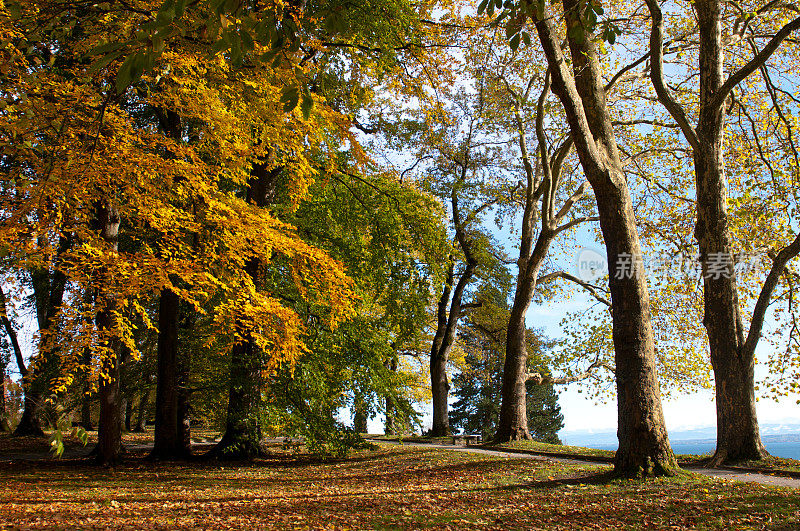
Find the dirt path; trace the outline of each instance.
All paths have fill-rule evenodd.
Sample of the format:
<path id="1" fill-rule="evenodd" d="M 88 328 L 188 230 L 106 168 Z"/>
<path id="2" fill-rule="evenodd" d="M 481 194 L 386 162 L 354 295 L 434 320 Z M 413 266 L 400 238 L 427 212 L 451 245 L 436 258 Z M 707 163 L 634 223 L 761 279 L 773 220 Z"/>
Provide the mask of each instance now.
<path id="1" fill-rule="evenodd" d="M 399 443 L 391 441 L 373 441 L 382 444 L 401 444 L 405 446 L 432 448 L 454 451 L 473 453 L 504 458 L 532 459 L 543 461 L 551 461 L 583 465 L 608 466 L 610 463 L 538 455 L 532 453 L 512 452 L 506 452 L 475 447 L 462 447 L 449 445 L 420 443 Z M 749 473 L 720 469 L 711 469 L 696 467 L 687 470 L 701 475 L 718 478 L 765 485 L 793 488 L 800 488 L 800 478 L 792 478 L 759 473 Z"/>

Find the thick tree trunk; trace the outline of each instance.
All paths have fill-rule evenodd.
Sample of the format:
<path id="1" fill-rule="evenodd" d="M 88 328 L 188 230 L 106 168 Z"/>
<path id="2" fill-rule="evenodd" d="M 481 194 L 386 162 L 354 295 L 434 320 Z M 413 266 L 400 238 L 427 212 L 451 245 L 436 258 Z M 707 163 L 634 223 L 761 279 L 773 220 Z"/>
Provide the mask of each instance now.
<path id="1" fill-rule="evenodd" d="M 178 437 L 181 456 L 188 457 L 192 456 L 191 447 L 191 393 L 189 387 L 190 383 L 189 381 L 192 358 L 192 352 L 191 348 L 183 348 L 180 354 L 178 362 L 178 390 L 177 405 L 178 427 Z"/>
<path id="2" fill-rule="evenodd" d="M 474 275 L 477 263 L 469 249 L 469 245 L 465 238 L 461 243 L 466 259 L 466 264 L 453 291 L 449 312 L 446 311 L 449 288 L 446 287 L 440 300 L 437 332 L 432 345 L 430 366 L 432 385 L 433 419 L 431 435 L 436 436 L 446 436 L 450 434 L 448 397 L 450 386 L 446 370 L 454 342 L 462 312 L 462 302 L 465 289 Z M 451 272 L 447 281 L 452 284 Z M 456 231 L 464 231 L 459 226 Z M 440 336 L 439 329 L 444 327 Z M 456 205 L 455 212 L 459 212 Z"/>
<path id="3" fill-rule="evenodd" d="M 517 440 L 526 440 L 531 438 L 528 427 L 526 382 L 527 378 L 526 315 L 537 284 L 538 274 L 553 238 L 553 234 L 545 229 L 540 235 L 535 249 L 529 259 L 520 260 L 521 270 L 507 329 L 506 346 L 501 394 L 502 400 L 497 432 L 495 436 L 496 440 L 503 442 Z"/>
<path id="4" fill-rule="evenodd" d="M 33 383 L 27 387 L 24 395 L 23 406 L 23 413 L 19 422 L 14 431 L 14 436 L 43 436 L 44 432 L 41 427 L 38 420 L 38 411 L 41 398 L 33 389 Z"/>
<path id="5" fill-rule="evenodd" d="M 132 421 L 133 413 L 133 404 L 132 398 L 126 398 L 124 402 L 124 420 L 123 427 L 126 432 L 132 432 L 132 428 L 133 420 Z"/>
<path id="6" fill-rule="evenodd" d="M 396 419 L 396 410 L 393 397 L 387 395 L 385 399 L 385 414 L 384 433 L 387 435 L 395 435 L 398 431 L 398 427 Z M 396 356 L 392 356 L 390 359 L 386 360 L 385 365 L 389 371 L 396 372 L 398 367 L 398 362 Z"/>
<path id="7" fill-rule="evenodd" d="M 253 340 L 245 339 L 233 345 L 231 354 L 229 399 L 225 433 L 221 441 L 208 453 L 208 457 L 235 459 L 251 459 L 261 453 L 260 445 L 262 434 L 259 416 L 260 410 L 261 376 L 261 351 Z M 273 202 L 282 167 L 272 168 L 267 164 L 255 163 L 252 168 L 247 191 L 247 200 L 259 207 L 265 207 Z M 252 279 L 257 290 L 262 283 L 258 273 L 261 263 L 259 258 L 251 258 L 245 266 L 246 272 Z"/>
<path id="8" fill-rule="evenodd" d="M 151 453 L 151 457 L 161 459 L 169 459 L 179 457 L 182 452 L 179 438 L 178 415 L 178 386 L 177 375 L 179 308 L 180 299 L 176 293 L 168 289 L 164 289 L 161 293 L 159 307 L 159 322 L 156 403 L 155 432 L 154 447 Z"/>
<path id="9" fill-rule="evenodd" d="M 618 408 L 618 429 L 619 447 L 615 456 L 615 473 L 622 476 L 673 475 L 677 466 L 668 438 L 664 421 L 656 370 L 649 297 L 633 209 L 625 176 L 622 171 L 607 105 L 597 54 L 592 38 L 584 32 L 578 0 L 564 0 L 573 72 L 569 70 L 561 51 L 561 43 L 549 17 L 536 22 L 537 31 L 553 75 L 553 89 L 564 107 L 574 144 L 584 171 L 595 193 L 609 267 L 609 285 L 611 294 Z"/>
<path id="10" fill-rule="evenodd" d="M 2 397 L 0 397 L 0 432 L 10 433 L 12 430 L 9 420 L 8 408 L 6 401 L 6 378 L 7 380 L 5 364 L 0 376 L 3 379 L 0 382 L 0 392 L 2 392 Z"/>
<path id="11" fill-rule="evenodd" d="M 727 207 L 727 181 L 724 168 L 724 150 L 723 141 L 725 124 L 724 105 L 714 103 L 724 80 L 721 22 L 721 6 L 717 0 L 699 0 L 698 5 L 698 20 L 701 38 L 699 55 L 700 77 L 700 110 L 697 130 L 698 144 L 694 150 L 697 197 L 697 221 L 695 233 L 699 246 L 704 278 L 704 323 L 709 339 L 712 366 L 714 370 L 717 406 L 717 449 L 711 463 L 719 464 L 741 460 L 755 460 L 763 458 L 767 453 L 761 441 L 755 408 L 753 355 L 744 351 L 744 333 L 738 298 L 734 265 L 731 249 Z"/>
<path id="12" fill-rule="evenodd" d="M 446 359 L 442 359 L 442 349 L 446 334 L 448 321 L 447 312 L 453 285 L 455 264 L 451 256 L 449 268 L 437 307 L 437 325 L 431 347 L 430 358 L 430 365 L 433 419 L 431 432 L 431 436 L 445 436 L 449 434 L 448 394 L 449 390 L 449 384 L 446 373 Z"/>
<path id="13" fill-rule="evenodd" d="M 100 415 L 98 425 L 98 441 L 96 455 L 98 462 L 103 465 L 113 465 L 119 462 L 122 454 L 121 431 L 121 395 L 119 387 L 119 350 L 118 340 L 111 339 L 112 344 L 109 358 L 103 363 L 103 372 L 107 378 L 101 378 L 98 395 L 100 400 Z M 98 326 L 105 326 L 112 317 L 104 311 L 98 317 Z"/>
<path id="14" fill-rule="evenodd" d="M 450 386 L 446 370 L 447 366 L 447 357 L 441 354 L 431 359 L 430 367 L 431 375 L 433 415 L 432 424 L 431 435 L 437 437 L 450 435 L 450 431 L 448 405 L 448 397 Z"/>
<path id="15" fill-rule="evenodd" d="M 520 440 L 526 440 L 531 438 L 527 424 L 526 395 L 526 375 L 527 353 L 525 346 L 525 317 L 527 306 L 521 307 L 515 301 L 510 316 L 507 331 L 507 342 L 503 373 L 501 393 L 501 407 L 495 439 L 501 442 Z"/>
<path id="16" fill-rule="evenodd" d="M 91 400 L 89 393 L 91 389 L 87 390 L 85 387 L 81 400 L 81 419 L 80 424 L 85 430 L 89 431 L 94 429 L 94 425 L 92 421 Z"/>
<path id="17" fill-rule="evenodd" d="M 731 251 L 726 203 L 727 194 L 722 159 L 722 123 L 708 131 L 698 128 L 700 148 L 695 150 L 698 219 L 696 227 L 704 278 L 704 323 L 709 339 L 711 359 L 715 379 L 717 423 L 717 448 L 711 464 L 717 465 L 744 460 L 758 460 L 768 455 L 761 440 L 755 407 L 754 380 L 755 359 L 751 352 L 743 348 L 745 340 L 738 298 L 733 260 Z"/>
<path id="18" fill-rule="evenodd" d="M 115 465 L 121 458 L 122 451 L 121 434 L 121 413 L 120 368 L 121 344 L 119 338 L 115 336 L 116 328 L 115 316 L 119 308 L 119 302 L 114 294 L 109 292 L 109 286 L 101 286 L 101 291 L 105 290 L 100 301 L 102 306 L 96 317 L 97 327 L 101 334 L 106 334 L 104 341 L 107 348 L 106 356 L 102 362 L 101 379 L 99 387 L 100 412 L 97 450 L 96 454 L 98 462 L 104 465 Z M 120 219 L 118 209 L 109 202 L 103 202 L 98 207 L 97 220 L 101 236 L 109 245 L 113 253 L 118 250 Z"/>
<path id="19" fill-rule="evenodd" d="M 93 390 L 92 382 L 90 380 L 92 360 L 92 352 L 90 348 L 85 348 L 82 355 L 82 362 L 86 368 L 81 375 L 82 384 L 81 399 L 81 417 L 80 424 L 85 430 L 89 431 L 94 429 L 94 425 L 92 421 L 92 411 L 91 407 L 93 398 L 92 394 Z M 91 308 L 94 303 L 94 293 L 92 288 L 86 288 L 84 292 L 83 301 L 86 308 Z M 88 320 L 91 324 L 91 316 Z"/>
<path id="20" fill-rule="evenodd" d="M 261 429 L 259 419 L 260 361 L 258 348 L 253 341 L 245 341 L 236 344 L 232 350 L 230 364 L 231 368 L 228 410 L 225 432 L 223 438 L 209 453 L 209 457 L 232 459 L 252 459 L 260 454 Z"/>

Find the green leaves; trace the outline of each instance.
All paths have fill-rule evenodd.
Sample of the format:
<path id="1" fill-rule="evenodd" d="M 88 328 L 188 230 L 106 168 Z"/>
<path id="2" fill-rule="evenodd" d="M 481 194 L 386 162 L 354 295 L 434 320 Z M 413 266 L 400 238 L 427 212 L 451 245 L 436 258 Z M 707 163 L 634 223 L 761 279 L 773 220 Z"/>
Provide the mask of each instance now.
<path id="1" fill-rule="evenodd" d="M 127 88 L 131 84 L 139 80 L 145 71 L 151 69 L 155 58 L 150 54 L 142 52 L 137 52 L 127 57 L 121 66 L 117 74 L 116 81 L 116 88 L 117 94 L 123 93 Z"/>
<path id="2" fill-rule="evenodd" d="M 307 88 L 303 87 L 301 95 L 301 89 L 295 86 L 290 86 L 283 89 L 280 101 L 283 105 L 284 112 L 291 112 L 300 104 L 301 112 L 304 120 L 308 120 L 314 104 L 313 98 Z"/>
<path id="3" fill-rule="evenodd" d="M 281 97 L 280 102 L 284 104 L 283 107 L 284 112 L 289 112 L 293 110 L 298 104 L 299 100 L 299 89 L 296 87 L 287 87 L 283 89 Z"/>

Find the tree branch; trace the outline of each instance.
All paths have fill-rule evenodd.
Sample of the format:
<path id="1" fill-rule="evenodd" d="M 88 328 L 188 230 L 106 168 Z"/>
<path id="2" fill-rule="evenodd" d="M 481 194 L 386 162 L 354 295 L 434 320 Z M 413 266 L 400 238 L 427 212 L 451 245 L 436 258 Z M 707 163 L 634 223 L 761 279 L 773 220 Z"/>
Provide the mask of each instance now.
<path id="1" fill-rule="evenodd" d="M 696 131 L 690 124 L 683 108 L 671 95 L 665 84 L 663 66 L 663 14 L 656 0 L 646 0 L 652 19 L 650 42 L 650 54 L 651 58 L 650 73 L 651 80 L 659 100 L 678 124 L 687 140 L 694 150 L 699 147 L 699 140 Z"/>
<path id="2" fill-rule="evenodd" d="M 785 25 L 774 35 L 763 49 L 758 53 L 746 64 L 736 72 L 729 77 L 715 95 L 709 105 L 715 108 L 724 104 L 725 100 L 732 89 L 767 61 L 780 45 L 792 32 L 800 27 L 800 17 L 798 17 Z M 656 0 L 647 0 L 648 5 Z"/>

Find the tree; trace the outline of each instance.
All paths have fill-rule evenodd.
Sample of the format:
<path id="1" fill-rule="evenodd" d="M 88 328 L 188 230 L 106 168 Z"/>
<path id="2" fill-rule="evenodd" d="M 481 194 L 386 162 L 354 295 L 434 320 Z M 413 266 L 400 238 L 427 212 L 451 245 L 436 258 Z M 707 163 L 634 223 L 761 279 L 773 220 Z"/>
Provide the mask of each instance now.
<path id="1" fill-rule="evenodd" d="M 727 104 L 733 90 L 751 74 L 761 68 L 800 24 L 800 16 L 778 27 L 759 51 L 749 26 L 753 15 L 743 13 L 735 15 L 732 35 L 747 39 L 753 50 L 753 57 L 726 78 L 722 27 L 725 16 L 720 1 L 709 0 L 698 3 L 696 9 L 699 37 L 698 63 L 699 73 L 699 91 L 697 99 L 697 125 L 692 127 L 685 108 L 675 99 L 666 85 L 663 63 L 664 52 L 663 45 L 664 23 L 662 11 L 657 2 L 647 0 L 652 20 L 650 43 L 651 67 L 650 76 L 659 100 L 676 121 L 693 151 L 697 196 L 697 221 L 695 232 L 700 251 L 704 289 L 704 324 L 708 334 L 717 398 L 717 449 L 711 463 L 717 464 L 762 458 L 767 454 L 761 441 L 755 407 L 754 385 L 755 351 L 771 296 L 788 262 L 800 253 L 800 235 L 774 255 L 772 266 L 755 305 L 749 330 L 745 336 L 738 294 L 728 211 L 728 197 L 724 158 L 724 140 Z M 783 8 L 767 5 L 755 11 L 760 13 Z"/>
<path id="2" fill-rule="evenodd" d="M 479 292 L 478 298 L 482 303 L 482 307 L 471 314 L 460 334 L 465 354 L 458 373 L 453 377 L 454 394 L 457 398 L 452 411 L 453 425 L 461 428 L 467 432 L 479 432 L 488 440 L 495 435 L 500 415 L 503 358 L 507 342 L 505 337 L 510 309 L 502 291 L 484 285 Z M 526 421 L 532 438 L 544 442 L 559 444 L 557 433 L 563 426 L 563 420 L 552 383 L 541 385 L 528 381 L 526 388 Z M 552 342 L 542 339 L 541 331 L 529 329 L 526 334 L 526 351 L 529 355 L 528 364 L 544 373 L 548 373 L 543 361 L 548 358 L 546 351 L 553 347 Z"/>
<path id="3" fill-rule="evenodd" d="M 605 90 L 592 31 L 583 23 L 589 4 L 582 6 L 571 0 L 564 0 L 562 4 L 571 60 L 568 66 L 561 48 L 561 41 L 553 19 L 545 15 L 545 7 L 542 3 L 523 2 L 515 12 L 510 14 L 509 31 L 518 45 L 521 25 L 529 16 L 533 21 L 553 79 L 553 90 L 563 105 L 574 146 L 587 179 L 594 190 L 610 272 L 609 284 L 613 308 L 613 328 L 618 406 L 618 427 L 619 447 L 615 457 L 615 474 L 630 476 L 672 475 L 677 467 L 665 427 L 655 366 L 653 334 L 649 308 L 649 296 L 643 269 L 634 213 L 627 184 L 621 167 L 608 109 Z M 626 260 L 633 261 L 628 269 Z"/>

